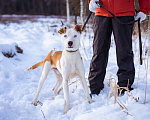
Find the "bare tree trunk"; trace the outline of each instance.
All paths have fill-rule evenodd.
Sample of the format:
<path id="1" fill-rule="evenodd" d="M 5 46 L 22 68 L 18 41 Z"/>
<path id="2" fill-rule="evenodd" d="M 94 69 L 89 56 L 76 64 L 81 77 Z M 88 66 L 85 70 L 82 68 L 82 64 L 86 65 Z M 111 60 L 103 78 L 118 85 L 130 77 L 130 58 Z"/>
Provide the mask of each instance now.
<path id="1" fill-rule="evenodd" d="M 77 23 L 77 15 L 75 13 L 75 21 L 74 19 L 75 22 L 75 26 Z"/>
<path id="2" fill-rule="evenodd" d="M 61 1 L 55 0 L 56 2 L 56 15 L 60 14 L 59 13 L 59 7 L 60 7 L 58 3 Z"/>
<path id="3" fill-rule="evenodd" d="M 40 4 L 40 12 L 38 13 L 43 14 L 44 14 L 43 3 L 44 2 L 40 0 L 39 2 Z"/>
<path id="4" fill-rule="evenodd" d="M 139 4 L 138 0 L 134 0 L 134 5 L 136 10 L 139 10 Z"/>
<path id="5" fill-rule="evenodd" d="M 150 56 L 150 12 L 148 15 L 148 27 L 149 39 L 149 49 L 148 56 Z"/>
<path id="6" fill-rule="evenodd" d="M 84 24 L 84 13 L 83 10 L 84 12 L 83 0 L 80 0 L 80 13 L 81 23 Z"/>
<path id="7" fill-rule="evenodd" d="M 69 28 L 70 26 L 70 15 L 69 4 L 69 0 L 66 0 L 66 5 L 67 17 L 67 24 Z"/>
<path id="8" fill-rule="evenodd" d="M 35 14 L 36 13 L 36 9 L 35 0 L 33 0 L 31 5 L 33 5 L 33 12 L 30 14 Z"/>

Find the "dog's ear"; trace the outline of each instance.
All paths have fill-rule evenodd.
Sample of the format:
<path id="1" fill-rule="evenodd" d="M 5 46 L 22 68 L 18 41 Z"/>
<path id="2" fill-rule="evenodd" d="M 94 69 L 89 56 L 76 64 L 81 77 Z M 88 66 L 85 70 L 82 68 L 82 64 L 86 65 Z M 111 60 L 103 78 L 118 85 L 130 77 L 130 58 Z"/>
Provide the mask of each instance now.
<path id="1" fill-rule="evenodd" d="M 74 28 L 74 30 L 77 30 L 75 31 L 80 32 L 81 35 L 82 32 L 82 26 L 84 25 L 80 24 L 81 25 L 77 24 L 76 24 Z"/>
<path id="2" fill-rule="evenodd" d="M 62 34 L 66 33 L 66 29 L 68 28 L 65 27 L 61 29 L 57 32 L 60 34 Z"/>

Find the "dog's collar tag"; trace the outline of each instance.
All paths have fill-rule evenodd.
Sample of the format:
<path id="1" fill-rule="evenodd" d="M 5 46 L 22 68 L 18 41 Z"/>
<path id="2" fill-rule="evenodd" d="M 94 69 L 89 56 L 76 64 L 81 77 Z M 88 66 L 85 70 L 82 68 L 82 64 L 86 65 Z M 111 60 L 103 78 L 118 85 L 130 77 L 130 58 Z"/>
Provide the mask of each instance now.
<path id="1" fill-rule="evenodd" d="M 78 49 L 74 51 L 65 50 L 68 52 L 74 52 L 78 51 Z"/>

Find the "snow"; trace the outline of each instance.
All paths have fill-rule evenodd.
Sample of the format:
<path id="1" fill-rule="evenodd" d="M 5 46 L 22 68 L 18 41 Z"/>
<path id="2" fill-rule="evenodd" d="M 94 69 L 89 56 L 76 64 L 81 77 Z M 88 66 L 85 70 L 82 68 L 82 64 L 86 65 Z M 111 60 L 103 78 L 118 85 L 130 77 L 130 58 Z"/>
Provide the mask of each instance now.
<path id="1" fill-rule="evenodd" d="M 143 56 L 144 58 L 142 67 L 139 64 L 139 58 L 138 41 L 137 37 L 133 37 L 134 58 L 136 71 L 135 80 L 134 85 L 133 83 L 134 90 L 128 93 L 121 97 L 117 97 L 119 100 L 121 105 L 123 105 L 128 109 L 123 109 L 117 104 L 119 103 L 114 104 L 114 97 L 112 93 L 108 102 L 108 96 L 110 89 L 108 85 L 109 79 L 114 78 L 117 83 L 117 78 L 116 73 L 118 68 L 116 63 L 115 46 L 113 39 L 112 41 L 110 50 L 109 61 L 107 71 L 104 83 L 105 85 L 104 89 L 101 91 L 100 95 L 93 98 L 94 102 L 90 104 L 86 101 L 84 93 L 81 85 L 79 81 L 72 84 L 70 84 L 74 81 L 78 80 L 78 78 L 75 78 L 70 81 L 69 89 L 70 109 L 67 114 L 63 114 L 64 108 L 64 102 L 63 91 L 60 91 L 59 95 L 53 99 L 54 95 L 52 89 L 56 82 L 53 72 L 50 72 L 45 82 L 41 91 L 38 100 L 44 105 L 33 106 L 31 103 L 35 94 L 38 84 L 39 79 L 41 75 L 41 66 L 36 69 L 27 72 L 23 71 L 38 62 L 43 60 L 51 50 L 63 50 L 63 47 L 60 41 L 60 36 L 57 32 L 61 27 L 61 20 L 66 24 L 66 18 L 58 18 L 57 16 L 41 17 L 35 22 L 25 21 L 20 23 L 16 23 L 0 24 L 0 120 L 63 120 L 92 120 L 90 119 L 99 120 L 121 120 L 139 120 L 143 119 L 145 120 L 149 120 L 150 116 L 149 112 L 150 110 L 150 75 L 147 73 L 150 73 L 150 64 L 147 65 L 150 61 L 147 55 L 148 54 L 144 52 L 148 49 L 148 34 L 144 34 L 142 39 L 143 41 Z M 82 34 L 80 51 L 82 55 L 85 67 L 86 74 L 85 75 L 87 80 L 89 70 L 90 60 L 92 56 L 92 44 L 93 34 L 92 29 L 88 29 L 88 32 Z M 14 50 L 16 44 L 23 49 L 23 54 L 18 53 L 12 58 L 7 58 L 3 56 L 2 51 L 9 51 Z M 146 102 L 144 105 L 145 95 L 145 87 L 147 85 L 146 98 Z M 137 103 L 135 99 L 139 99 Z M 6 15 L 5 17 L 11 17 Z M 55 27 L 51 27 L 55 25 Z"/>

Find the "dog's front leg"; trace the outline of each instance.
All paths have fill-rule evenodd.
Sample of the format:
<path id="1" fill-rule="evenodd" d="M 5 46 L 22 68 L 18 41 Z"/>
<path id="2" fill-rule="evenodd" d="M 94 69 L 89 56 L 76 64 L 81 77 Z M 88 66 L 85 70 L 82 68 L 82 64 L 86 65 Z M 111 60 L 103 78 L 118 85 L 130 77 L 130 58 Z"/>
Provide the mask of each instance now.
<path id="1" fill-rule="evenodd" d="M 68 79 L 65 78 L 67 77 L 63 77 L 63 88 L 64 94 L 65 104 L 64 113 L 68 113 L 66 112 L 70 109 L 69 98 L 69 90 L 68 83 Z"/>
<path id="2" fill-rule="evenodd" d="M 85 94 L 86 98 L 90 104 L 93 103 L 93 102 L 89 94 L 89 93 L 86 81 L 84 77 L 80 77 L 80 80 Z"/>
<path id="3" fill-rule="evenodd" d="M 85 75 L 84 66 L 82 60 L 78 59 L 78 64 L 76 65 L 77 67 L 77 73 L 80 79 L 80 81 L 82 85 L 86 98 L 90 104 L 91 103 L 93 102 L 89 94 L 89 93 L 86 80 L 85 79 Z"/>

